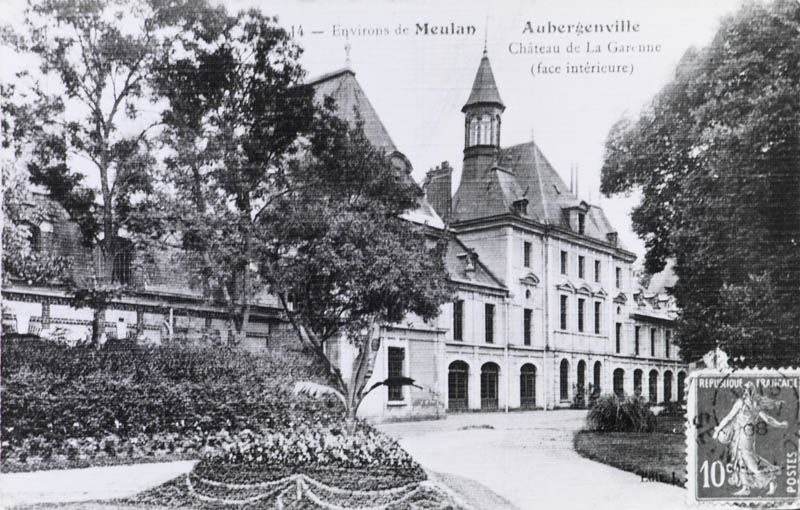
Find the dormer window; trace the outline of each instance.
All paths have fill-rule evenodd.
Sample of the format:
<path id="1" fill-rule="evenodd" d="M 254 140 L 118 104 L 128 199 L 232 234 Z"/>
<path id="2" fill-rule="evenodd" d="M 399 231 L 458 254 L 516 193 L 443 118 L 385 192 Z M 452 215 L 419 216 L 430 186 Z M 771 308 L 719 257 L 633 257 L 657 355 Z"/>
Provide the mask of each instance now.
<path id="1" fill-rule="evenodd" d="M 475 274 L 478 256 L 475 252 L 470 250 L 466 253 L 460 254 L 459 253 L 458 258 L 463 261 L 464 265 L 464 275 L 467 279 L 471 280 Z"/>
<path id="2" fill-rule="evenodd" d="M 521 199 L 513 202 L 511 208 L 513 213 L 519 215 L 525 215 L 527 212 L 528 199 Z"/>
<path id="3" fill-rule="evenodd" d="M 587 208 L 586 204 L 583 202 L 579 205 L 568 207 L 562 209 L 563 222 L 569 229 L 581 235 L 585 235 L 586 227 L 586 220 Z"/>

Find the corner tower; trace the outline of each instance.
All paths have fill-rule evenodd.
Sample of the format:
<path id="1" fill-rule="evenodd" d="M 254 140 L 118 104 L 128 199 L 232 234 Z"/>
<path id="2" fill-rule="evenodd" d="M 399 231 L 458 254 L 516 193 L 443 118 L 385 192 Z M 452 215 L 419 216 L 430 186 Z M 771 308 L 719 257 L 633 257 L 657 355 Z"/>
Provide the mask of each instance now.
<path id="1" fill-rule="evenodd" d="M 486 49 L 485 48 L 475 77 L 469 98 L 461 110 L 465 115 L 465 142 L 464 155 L 465 159 L 484 153 L 494 153 L 500 147 L 500 135 L 501 115 L 505 108 L 498 91 Z"/>
<path id="2" fill-rule="evenodd" d="M 496 164 L 498 151 L 500 146 L 501 116 L 505 108 L 499 94 L 486 49 L 485 47 L 473 84 L 471 92 L 467 101 L 461 109 L 465 116 L 464 156 L 462 180 L 478 180 L 482 174 Z"/>

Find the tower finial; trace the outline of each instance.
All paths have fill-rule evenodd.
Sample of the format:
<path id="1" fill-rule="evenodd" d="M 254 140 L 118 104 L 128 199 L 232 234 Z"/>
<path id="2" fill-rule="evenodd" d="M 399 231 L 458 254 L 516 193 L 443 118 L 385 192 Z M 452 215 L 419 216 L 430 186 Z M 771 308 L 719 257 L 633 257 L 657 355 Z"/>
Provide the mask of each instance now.
<path id="1" fill-rule="evenodd" d="M 486 16 L 485 25 L 484 42 L 483 55 L 486 56 L 488 55 L 488 23 L 489 17 L 488 15 Z"/>
<path id="2" fill-rule="evenodd" d="M 346 67 L 351 67 L 351 60 L 350 56 L 351 48 L 351 44 L 349 40 L 349 35 L 347 35 L 345 44 L 344 48 L 346 56 L 345 63 Z"/>

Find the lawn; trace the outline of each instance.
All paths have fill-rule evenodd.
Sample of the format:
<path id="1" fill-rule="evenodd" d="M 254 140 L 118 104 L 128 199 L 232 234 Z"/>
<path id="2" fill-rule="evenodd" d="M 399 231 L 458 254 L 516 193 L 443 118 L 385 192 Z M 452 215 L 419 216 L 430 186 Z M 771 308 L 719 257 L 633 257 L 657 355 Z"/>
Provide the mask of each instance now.
<path id="1" fill-rule="evenodd" d="M 656 432 L 647 433 L 613 432 L 599 432 L 579 431 L 574 438 L 574 448 L 581 456 L 641 475 L 644 479 L 684 486 L 686 479 L 685 462 L 686 444 L 683 417 L 663 417 L 658 419 Z"/>

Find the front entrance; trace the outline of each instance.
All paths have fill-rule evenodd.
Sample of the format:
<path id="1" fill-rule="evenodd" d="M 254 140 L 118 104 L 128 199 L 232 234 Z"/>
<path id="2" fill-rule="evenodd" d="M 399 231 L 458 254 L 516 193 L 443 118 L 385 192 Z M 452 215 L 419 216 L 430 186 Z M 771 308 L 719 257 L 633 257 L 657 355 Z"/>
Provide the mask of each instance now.
<path id="1" fill-rule="evenodd" d="M 481 410 L 498 410 L 498 398 L 499 368 L 497 364 L 489 362 L 483 365 L 481 369 L 481 377 L 480 381 L 481 387 Z"/>
<path id="2" fill-rule="evenodd" d="M 520 373 L 520 406 L 524 409 L 534 409 L 536 405 L 535 390 L 536 367 L 529 363 L 522 366 Z"/>
<path id="3" fill-rule="evenodd" d="M 455 361 L 450 364 L 448 372 L 448 410 L 453 411 L 468 410 L 468 383 L 469 367 L 464 361 Z"/>

